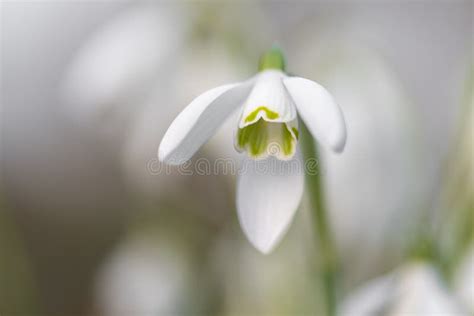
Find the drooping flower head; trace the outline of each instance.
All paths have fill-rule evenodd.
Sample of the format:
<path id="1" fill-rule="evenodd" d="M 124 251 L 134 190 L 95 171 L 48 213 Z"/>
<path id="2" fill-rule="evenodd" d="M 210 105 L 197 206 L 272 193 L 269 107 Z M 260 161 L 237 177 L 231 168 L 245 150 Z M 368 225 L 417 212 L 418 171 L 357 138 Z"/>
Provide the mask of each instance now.
<path id="1" fill-rule="evenodd" d="M 283 56 L 280 50 L 274 48 L 261 57 L 259 68 L 260 75 L 243 106 L 243 109 L 238 128 L 236 144 L 237 151 L 246 151 L 251 158 L 265 158 L 272 154 L 283 160 L 291 159 L 294 156 L 298 139 L 298 124 L 297 120 L 296 109 L 287 91 L 283 86 L 282 78 L 284 77 L 285 63 Z M 270 150 L 269 145 L 276 146 Z"/>
<path id="2" fill-rule="evenodd" d="M 237 206 L 240 222 L 247 236 L 257 249 L 265 253 L 271 251 L 286 231 L 300 202 L 303 191 L 303 173 L 280 166 L 286 162 L 301 159 L 297 153 L 299 136 L 298 119 L 303 121 L 314 138 L 336 152 L 343 151 L 346 138 L 346 130 L 343 115 L 331 96 L 322 86 L 310 80 L 298 77 L 289 77 L 285 72 L 285 62 L 282 52 L 275 47 L 261 57 L 257 75 L 244 82 L 220 86 L 203 93 L 191 102 L 171 124 L 160 145 L 158 153 L 160 160 L 166 163 L 178 165 L 190 159 L 196 152 L 216 131 L 233 112 L 239 110 L 241 114 L 236 126 L 234 144 L 237 151 L 246 153 L 246 159 L 261 164 L 271 164 L 273 172 L 260 173 L 261 168 L 247 166 L 245 173 L 239 174 L 237 193 Z"/>

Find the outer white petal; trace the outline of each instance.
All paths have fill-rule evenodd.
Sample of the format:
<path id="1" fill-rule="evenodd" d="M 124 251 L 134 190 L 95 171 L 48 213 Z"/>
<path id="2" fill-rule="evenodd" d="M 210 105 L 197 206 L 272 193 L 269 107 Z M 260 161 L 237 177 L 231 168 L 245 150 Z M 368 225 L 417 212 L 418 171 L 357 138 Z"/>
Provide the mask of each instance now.
<path id="1" fill-rule="evenodd" d="M 237 206 L 239 221 L 247 237 L 254 246 L 263 253 L 269 253 L 277 244 L 286 232 L 299 205 L 303 192 L 304 183 L 303 172 L 301 168 L 301 162 L 298 153 L 292 161 L 282 161 L 274 157 L 270 157 L 264 160 L 245 159 L 240 170 L 237 189 Z"/>
<path id="2" fill-rule="evenodd" d="M 210 90 L 202 94 L 192 101 L 178 116 L 173 122 L 167 131 L 160 145 L 158 155 L 161 161 L 171 164 L 180 164 L 190 159 L 201 146 L 215 133 L 218 128 L 231 113 L 241 105 L 250 91 L 253 81 L 250 80 L 244 83 L 231 84 L 218 87 Z"/>
<path id="3" fill-rule="evenodd" d="M 467 315 L 442 281 L 434 267 L 426 263 L 413 263 L 404 267 L 399 272 L 399 283 L 397 287 L 396 302 L 390 310 L 389 316 L 422 315 L 445 315 L 460 316 Z"/>
<path id="4" fill-rule="evenodd" d="M 343 149 L 346 141 L 346 127 L 343 115 L 339 107 L 335 102 L 327 90 L 317 83 L 310 80 L 298 77 L 288 77 L 283 80 L 283 82 L 294 101 L 299 114 L 313 136 L 322 143 L 327 145 L 335 151 L 340 153 Z"/>

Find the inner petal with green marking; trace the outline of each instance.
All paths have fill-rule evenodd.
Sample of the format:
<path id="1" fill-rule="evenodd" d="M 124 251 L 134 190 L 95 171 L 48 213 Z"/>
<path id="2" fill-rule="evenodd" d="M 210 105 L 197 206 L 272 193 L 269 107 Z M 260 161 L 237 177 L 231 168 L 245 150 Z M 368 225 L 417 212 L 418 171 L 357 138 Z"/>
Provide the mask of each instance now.
<path id="1" fill-rule="evenodd" d="M 296 121 L 286 123 L 278 122 L 269 122 L 262 118 L 260 118 L 254 123 L 238 129 L 236 143 L 236 147 L 238 151 L 246 151 L 250 157 L 257 159 L 268 157 L 270 155 L 274 156 L 282 160 L 287 160 L 293 157 L 295 153 L 298 136 L 298 131 Z"/>

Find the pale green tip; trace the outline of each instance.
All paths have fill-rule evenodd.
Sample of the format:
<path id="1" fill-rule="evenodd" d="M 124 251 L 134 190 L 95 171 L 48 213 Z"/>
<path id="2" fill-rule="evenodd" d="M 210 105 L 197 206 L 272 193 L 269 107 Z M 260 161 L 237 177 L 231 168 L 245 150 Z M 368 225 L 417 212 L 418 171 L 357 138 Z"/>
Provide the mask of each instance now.
<path id="1" fill-rule="evenodd" d="M 259 71 L 261 71 L 269 69 L 277 69 L 283 71 L 285 71 L 285 59 L 283 53 L 279 47 L 275 46 L 274 45 L 271 49 L 261 56 L 259 63 Z"/>

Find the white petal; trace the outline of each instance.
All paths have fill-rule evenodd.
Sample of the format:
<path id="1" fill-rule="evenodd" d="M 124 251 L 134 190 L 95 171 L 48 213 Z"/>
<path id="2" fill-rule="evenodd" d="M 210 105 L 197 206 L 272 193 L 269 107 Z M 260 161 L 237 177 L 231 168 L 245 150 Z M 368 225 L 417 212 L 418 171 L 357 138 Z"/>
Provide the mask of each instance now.
<path id="1" fill-rule="evenodd" d="M 239 173 L 237 192 L 237 206 L 239 221 L 247 237 L 254 246 L 263 253 L 269 253 L 282 238 L 290 224 L 299 205 L 303 191 L 304 177 L 298 153 L 292 161 L 282 161 L 274 157 L 270 157 L 264 160 L 245 159 Z"/>
<path id="2" fill-rule="evenodd" d="M 160 145 L 158 156 L 161 161 L 171 164 L 180 164 L 190 159 L 201 146 L 215 133 L 218 128 L 231 113 L 241 105 L 250 91 L 253 82 L 250 80 L 244 83 L 231 84 L 218 87 L 210 90 L 202 94 L 192 101 L 178 116 L 173 122 L 167 131 Z"/>
<path id="3" fill-rule="evenodd" d="M 385 276 L 375 279 L 355 292 L 342 304 L 341 316 L 364 315 L 379 315 L 394 316 L 417 315 L 466 315 L 442 281 L 436 270 L 429 264 L 421 261 L 404 265 L 396 271 Z"/>
<path id="4" fill-rule="evenodd" d="M 283 80 L 283 82 L 294 101 L 299 115 L 305 123 L 312 135 L 319 141 L 327 145 L 335 151 L 340 153 L 343 149 L 346 141 L 346 128 L 343 115 L 339 107 L 335 102 L 327 90 L 320 85 L 310 80 L 297 77 L 288 77 Z"/>
<path id="5" fill-rule="evenodd" d="M 341 307 L 340 316 L 353 316 L 376 315 L 380 315 L 393 298 L 395 290 L 395 277 L 391 274 L 389 275 L 380 277 L 373 280 L 355 290 L 344 302 Z"/>
<path id="6" fill-rule="evenodd" d="M 399 283 L 397 287 L 397 301 L 391 309 L 389 315 L 392 316 L 417 315 L 454 315 L 458 316 L 467 315 L 462 309 L 445 284 L 434 267 L 429 264 L 421 262 L 416 262 L 404 267 L 399 272 Z"/>
<path id="7" fill-rule="evenodd" d="M 286 76 L 283 72 L 276 70 L 267 70 L 258 74 L 256 78 L 255 85 L 252 90 L 245 103 L 239 127 L 242 128 L 255 122 L 262 118 L 267 121 L 276 122 L 288 122 L 294 120 L 296 117 L 296 109 L 290 96 L 284 86 L 282 80 Z M 269 116 L 267 112 L 263 110 L 261 110 L 249 120 L 249 115 L 260 108 L 263 108 L 277 115 L 277 117 Z"/>

